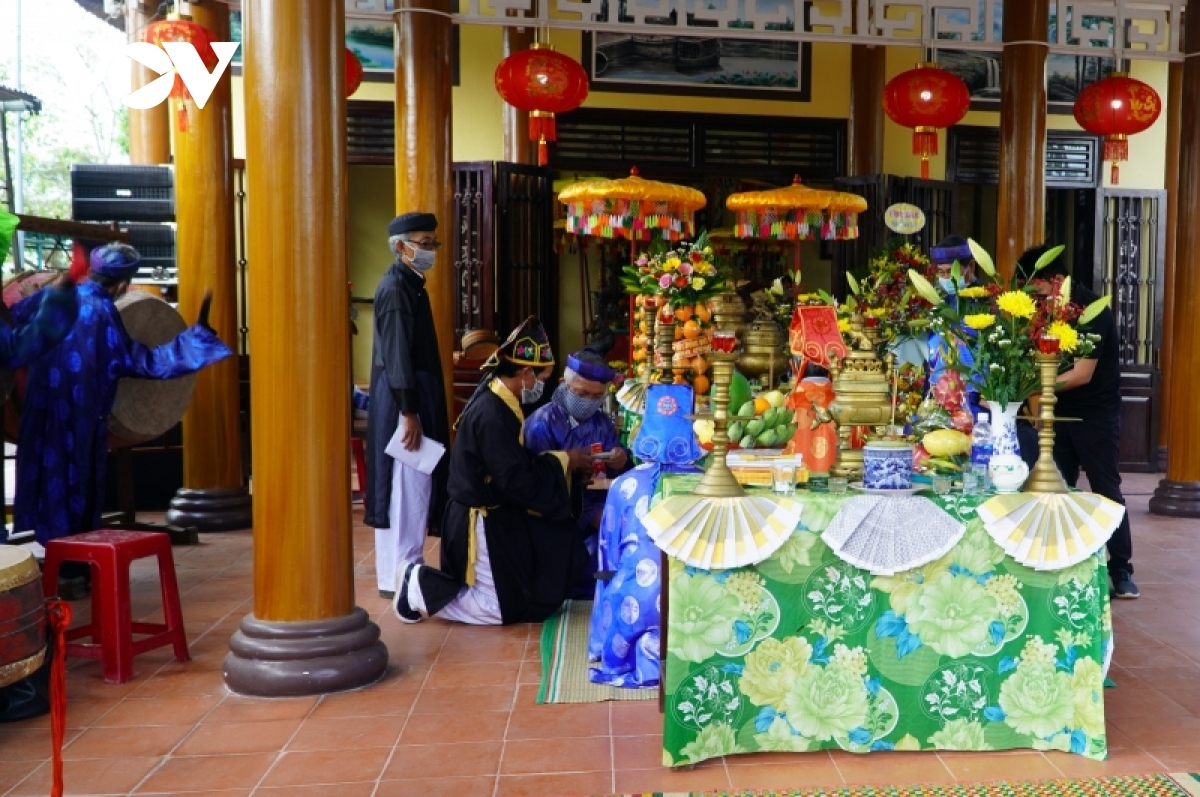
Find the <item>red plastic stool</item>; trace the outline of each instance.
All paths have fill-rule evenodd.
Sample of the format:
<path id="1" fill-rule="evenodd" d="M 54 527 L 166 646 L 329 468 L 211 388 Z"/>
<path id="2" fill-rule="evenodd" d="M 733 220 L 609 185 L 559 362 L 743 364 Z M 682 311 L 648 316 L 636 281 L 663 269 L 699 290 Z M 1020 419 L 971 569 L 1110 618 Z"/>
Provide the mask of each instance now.
<path id="1" fill-rule="evenodd" d="M 176 660 L 190 661 L 169 537 L 165 533 L 116 530 L 101 530 L 50 541 L 46 547 L 43 574 L 43 591 L 48 598 L 57 595 L 59 569 L 62 561 L 89 562 L 94 576 L 92 587 L 92 619 L 88 625 L 68 630 L 65 636 L 67 641 L 91 636 L 93 643 L 70 643 L 66 645 L 66 655 L 102 660 L 104 680 L 112 684 L 124 683 L 132 678 L 133 656 L 168 644 L 173 646 Z M 152 556 L 158 559 L 165 624 L 133 622 L 131 618 L 129 568 L 132 561 Z M 134 641 L 133 634 L 150 634 L 145 638 Z"/>
<path id="2" fill-rule="evenodd" d="M 367 480 L 366 471 L 366 462 L 364 450 L 364 443 L 362 438 L 352 437 L 351 442 L 352 452 L 355 459 L 358 491 L 365 496 Z"/>

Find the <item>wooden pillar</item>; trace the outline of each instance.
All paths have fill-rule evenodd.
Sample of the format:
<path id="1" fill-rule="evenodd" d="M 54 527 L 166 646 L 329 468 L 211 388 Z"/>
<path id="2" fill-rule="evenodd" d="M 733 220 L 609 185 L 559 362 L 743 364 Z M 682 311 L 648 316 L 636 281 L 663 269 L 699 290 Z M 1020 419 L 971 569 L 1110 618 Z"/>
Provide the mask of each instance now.
<path id="1" fill-rule="evenodd" d="M 886 81 L 886 48 L 882 46 L 853 45 L 851 59 L 851 95 L 848 152 L 848 173 L 851 177 L 883 173 L 884 133 L 884 112 L 882 106 L 882 96 Z"/>
<path id="2" fill-rule="evenodd" d="M 1179 174 L 1173 195 L 1178 195 L 1177 218 L 1185 221 L 1176 227 L 1173 283 L 1168 283 L 1165 293 L 1174 297 L 1170 332 L 1170 371 L 1177 377 L 1195 374 L 1200 367 L 1200 226 L 1194 222 L 1200 215 L 1200 58 L 1188 57 L 1182 67 L 1181 109 L 1179 134 Z M 1176 517 L 1200 518 L 1200 446 L 1195 444 L 1200 437 L 1200 382 L 1193 378 L 1171 378 L 1166 404 L 1165 424 L 1169 430 L 1167 472 L 1149 503 L 1151 513 Z M 1184 28 L 1184 49 L 1187 56 L 1200 55 L 1200 24 Z"/>
<path id="3" fill-rule="evenodd" d="M 367 685 L 382 676 L 388 654 L 366 612 L 355 606 L 349 484 L 351 374 L 348 347 L 346 113 L 344 93 L 344 3 L 340 0 L 283 3 L 272 0 L 243 0 L 245 85 L 247 153 L 249 287 L 254 499 L 254 609 L 231 640 L 224 668 L 225 682 L 236 692 L 270 696 L 316 694 Z"/>
<path id="4" fill-rule="evenodd" d="M 1044 241 L 1046 110 L 1045 68 L 1048 49 L 1046 45 L 1026 42 L 1044 42 L 1048 28 L 1049 0 L 1025 0 L 1025 2 L 1005 4 L 1003 16 L 1004 46 L 1001 74 L 1000 144 L 997 243 L 996 262 L 1003 278 L 1008 279 L 1014 271 L 1017 259 L 1027 249 Z"/>
<path id="5" fill-rule="evenodd" d="M 507 103 L 503 103 L 503 159 L 508 162 L 531 165 L 536 163 L 535 146 L 529 139 L 528 114 L 515 108 Z M 522 29 L 506 26 L 503 30 L 503 58 L 530 48 L 534 41 L 534 29 L 530 27 Z"/>
<path id="6" fill-rule="evenodd" d="M 229 79 L 221 79 L 203 109 L 190 107 L 187 132 L 175 131 L 176 245 L 179 280 L 179 310 L 186 320 L 195 319 L 206 290 L 214 293 L 209 322 L 226 344 L 237 350 L 232 171 L 231 88 Z M 209 531 L 249 528 L 252 522 L 250 497 L 243 485 L 239 407 L 239 364 L 236 356 L 198 373 L 192 401 L 183 420 L 183 487 L 173 499 L 166 519 L 172 524 Z M 216 41 L 229 41 L 229 8 L 223 1 L 191 2 L 192 21 L 208 29 Z M 172 101 L 172 119 L 180 102 Z"/>
<path id="7" fill-rule="evenodd" d="M 1162 377 L 1159 409 L 1160 417 L 1158 447 L 1159 468 L 1164 466 L 1169 437 L 1169 396 L 1172 373 L 1171 363 L 1173 318 L 1175 297 L 1173 288 L 1176 263 L 1176 248 L 1179 213 L 1180 142 L 1184 70 L 1182 61 L 1169 64 L 1167 108 L 1167 134 L 1165 176 L 1164 184 L 1167 192 L 1166 215 L 1166 246 L 1163 281 L 1164 289 L 1162 326 L 1163 334 L 1159 354 L 1159 366 Z"/>
<path id="8" fill-rule="evenodd" d="M 452 122 L 451 113 L 451 3 L 447 0 L 397 0 L 395 17 L 397 49 L 395 86 L 396 92 L 395 110 L 396 208 L 398 214 L 411 211 L 432 212 L 437 216 L 442 239 L 451 238 L 453 226 Z M 426 278 L 443 370 L 448 417 L 454 417 L 452 382 L 448 379 L 453 373 L 452 352 L 459 347 L 454 330 L 454 306 L 457 296 L 457 286 L 451 256 L 443 253 Z M 409 11 L 405 9 L 423 9 L 427 11 Z"/>
<path id="9" fill-rule="evenodd" d="M 126 108 L 128 115 L 128 144 L 131 164 L 165 164 L 170 162 L 169 106 L 167 102 L 147 110 L 137 110 Z M 127 40 L 133 42 L 141 40 L 142 32 L 146 25 L 155 18 L 156 6 L 141 0 L 128 0 L 125 11 Z M 135 91 L 160 77 L 155 72 L 131 60 L 131 90 Z"/>

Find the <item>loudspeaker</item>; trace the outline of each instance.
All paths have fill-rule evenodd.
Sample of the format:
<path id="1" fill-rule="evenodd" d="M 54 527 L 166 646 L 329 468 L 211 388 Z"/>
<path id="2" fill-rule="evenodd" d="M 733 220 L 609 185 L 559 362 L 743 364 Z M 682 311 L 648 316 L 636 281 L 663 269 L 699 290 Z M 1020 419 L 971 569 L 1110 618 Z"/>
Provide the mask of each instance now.
<path id="1" fill-rule="evenodd" d="M 173 225 L 161 224 L 129 224 L 128 229 L 131 238 L 130 243 L 141 254 L 141 262 L 135 280 L 139 282 L 154 282 L 177 283 L 177 275 L 175 229 Z"/>
<path id="2" fill-rule="evenodd" d="M 174 198 L 173 171 L 167 166 L 88 164 L 71 165 L 72 215 L 75 221 L 126 222 L 136 221 L 153 222 L 173 221 L 174 217 Z"/>

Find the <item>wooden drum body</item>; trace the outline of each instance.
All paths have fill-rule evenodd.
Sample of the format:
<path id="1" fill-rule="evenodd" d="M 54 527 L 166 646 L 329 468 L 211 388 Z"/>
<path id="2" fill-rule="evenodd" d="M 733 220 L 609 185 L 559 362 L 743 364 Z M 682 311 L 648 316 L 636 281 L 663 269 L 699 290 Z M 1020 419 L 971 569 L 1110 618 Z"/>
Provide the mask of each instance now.
<path id="1" fill-rule="evenodd" d="M 27 677 L 43 665 L 46 649 L 46 620 L 40 571 L 33 555 L 27 549 L 11 546 L 0 546 L 0 687 L 7 686 Z"/>

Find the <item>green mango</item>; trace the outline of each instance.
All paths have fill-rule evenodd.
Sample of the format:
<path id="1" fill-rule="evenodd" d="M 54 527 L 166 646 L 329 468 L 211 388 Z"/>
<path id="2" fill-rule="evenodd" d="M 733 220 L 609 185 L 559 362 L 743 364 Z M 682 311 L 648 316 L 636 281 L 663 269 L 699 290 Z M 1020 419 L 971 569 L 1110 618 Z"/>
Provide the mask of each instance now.
<path id="1" fill-rule="evenodd" d="M 794 423 L 790 423 L 785 427 L 786 433 L 785 440 L 791 440 L 795 435 L 798 430 L 798 424 Z"/>
<path id="2" fill-rule="evenodd" d="M 729 439 L 735 441 L 740 440 L 744 435 L 744 424 L 738 420 L 729 425 L 727 432 Z"/>
<path id="3" fill-rule="evenodd" d="M 776 418 L 776 427 L 783 427 L 791 424 L 794 420 L 794 415 L 793 411 L 785 409 L 780 409 Z"/>
<path id="4" fill-rule="evenodd" d="M 740 440 L 739 446 L 744 449 L 749 449 L 755 447 L 755 439 L 752 435 L 747 435 Z"/>
<path id="5" fill-rule="evenodd" d="M 759 436 L 766 427 L 765 423 L 760 419 L 755 419 L 746 423 L 745 430 L 747 434 L 755 437 Z"/>
<path id="6" fill-rule="evenodd" d="M 776 416 L 776 412 L 774 408 L 769 408 L 762 414 L 761 418 L 765 428 L 773 428 L 775 424 L 774 420 Z"/>
<path id="7" fill-rule="evenodd" d="M 767 429 L 760 434 L 756 439 L 757 445 L 761 447 L 768 448 L 772 446 L 776 443 L 776 432 L 772 429 Z"/>
<path id="8" fill-rule="evenodd" d="M 747 402 L 752 400 L 752 392 L 747 378 L 739 372 L 735 370 L 729 389 L 730 402 L 728 407 L 742 409 Z M 746 414 L 753 415 L 753 408 Z"/>
<path id="9" fill-rule="evenodd" d="M 755 415 L 755 406 L 753 401 L 749 401 L 740 406 L 736 415 L 740 417 L 744 417 L 753 418 Z"/>

